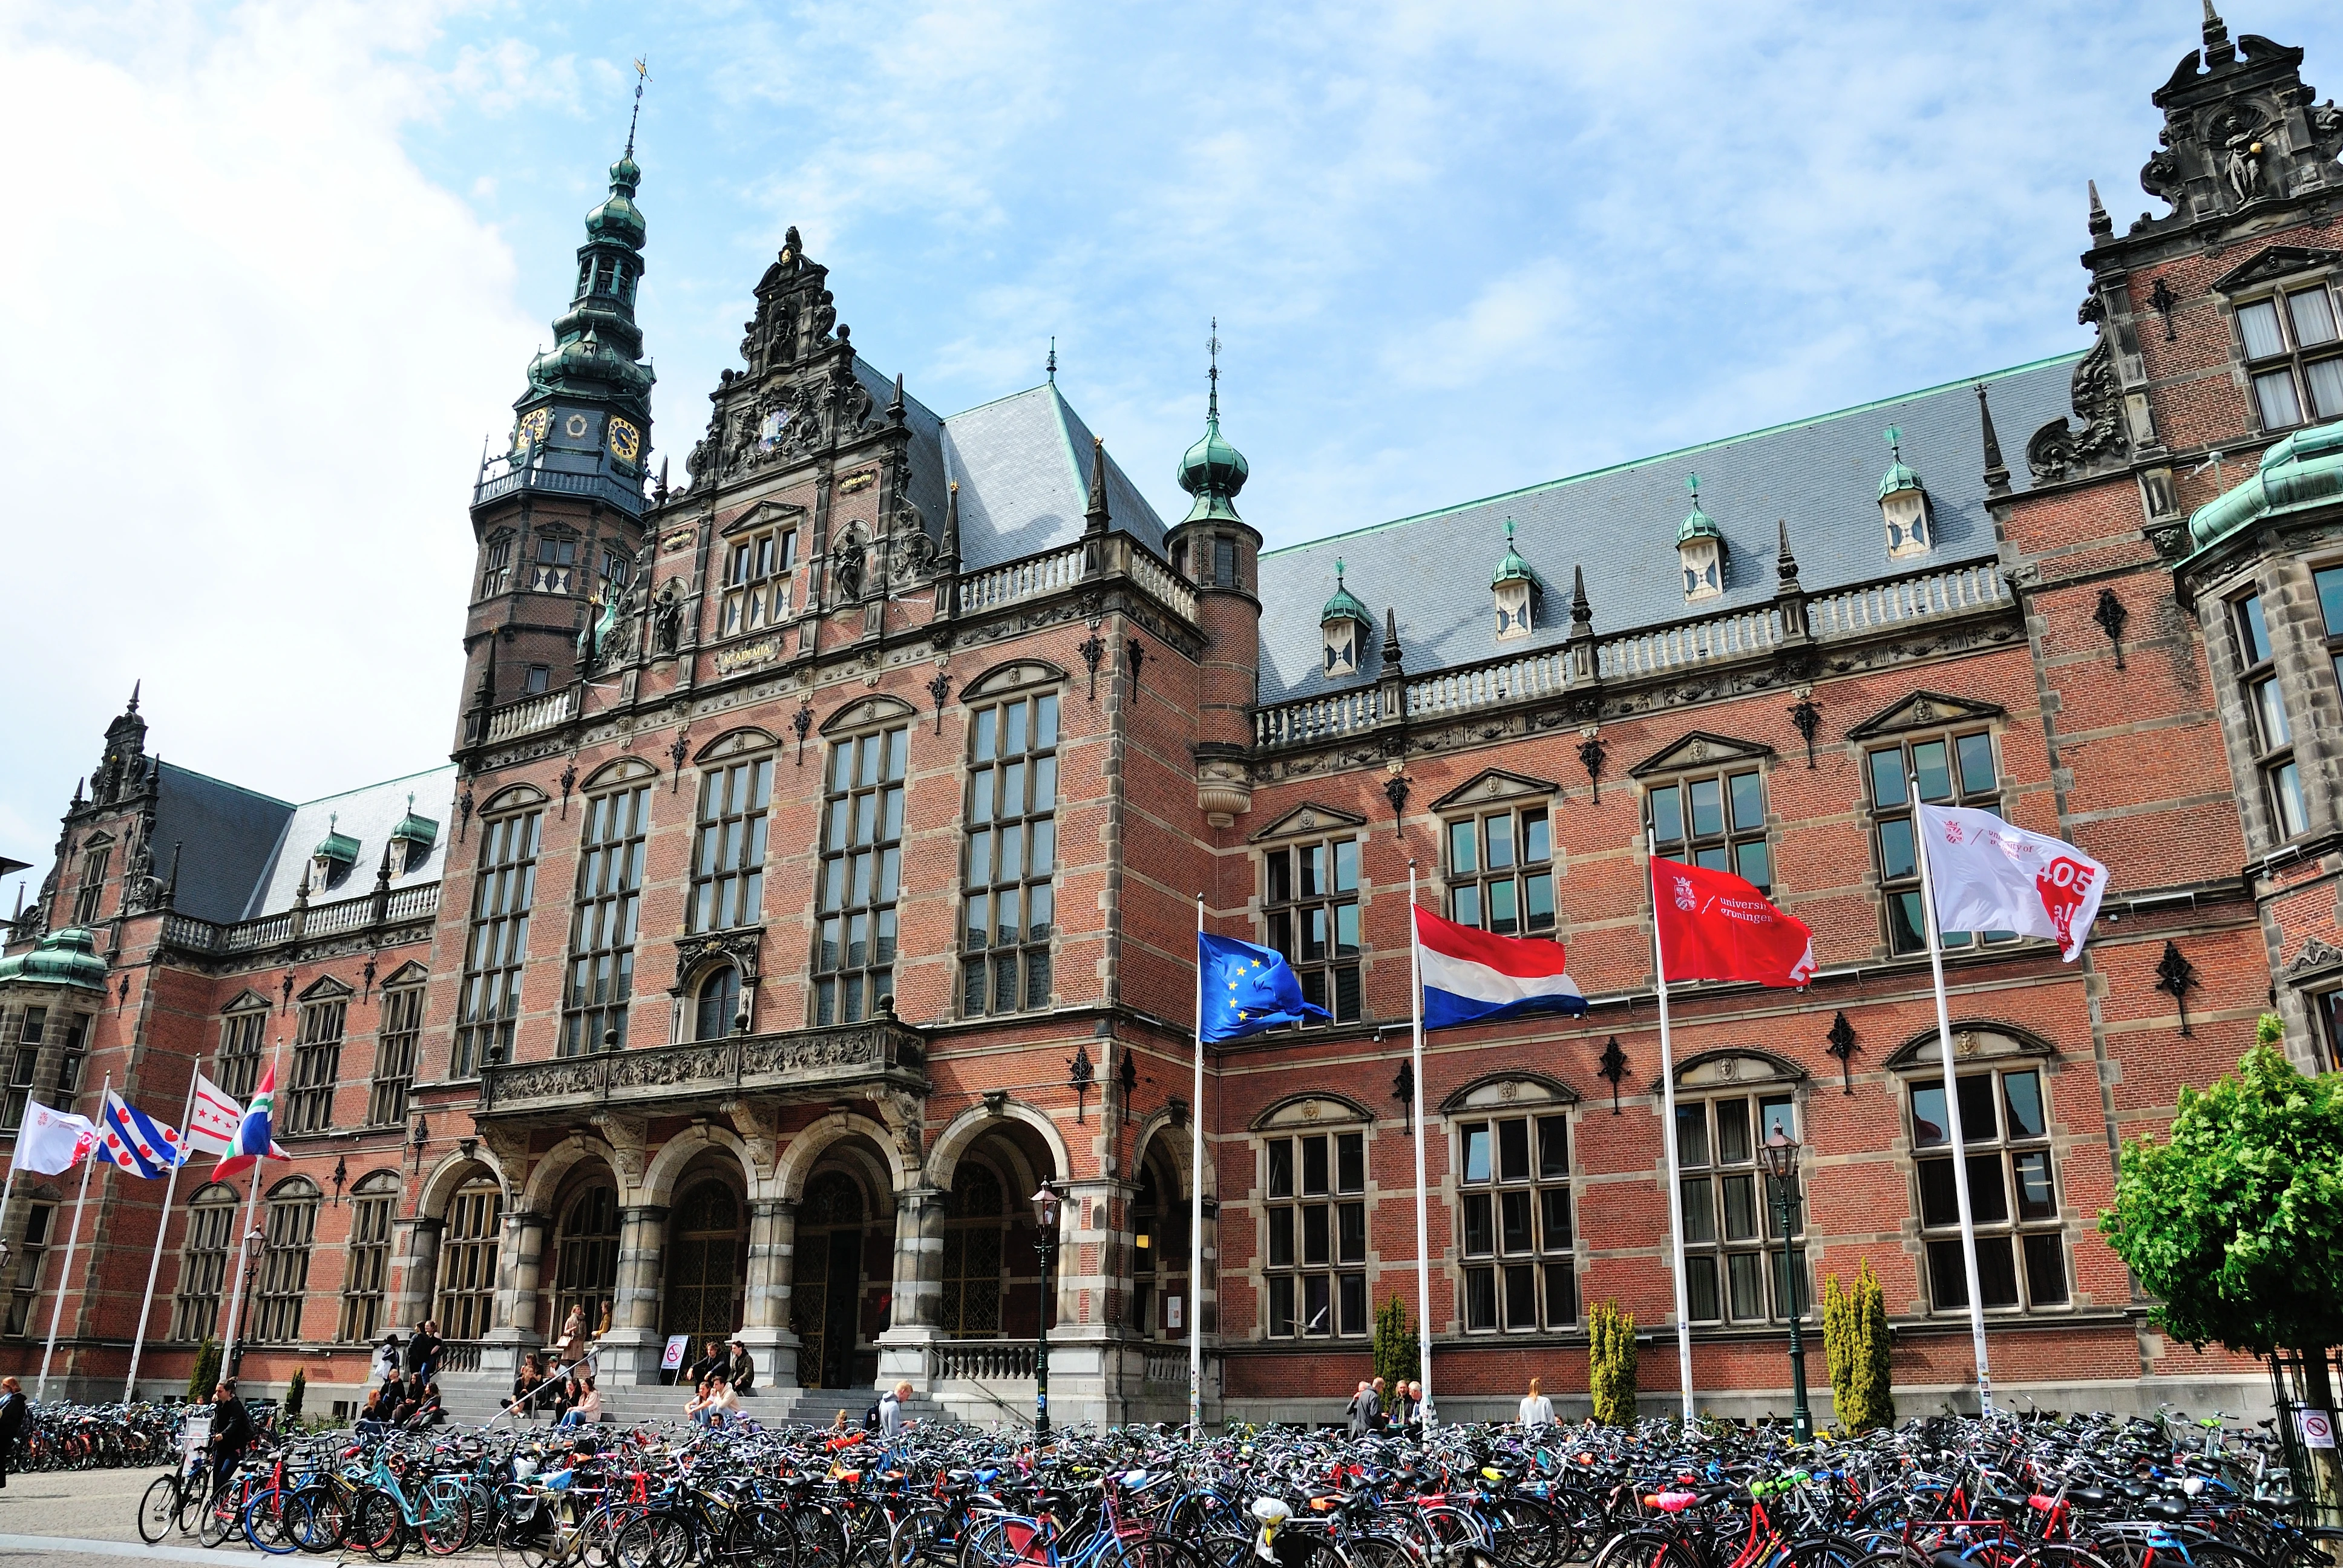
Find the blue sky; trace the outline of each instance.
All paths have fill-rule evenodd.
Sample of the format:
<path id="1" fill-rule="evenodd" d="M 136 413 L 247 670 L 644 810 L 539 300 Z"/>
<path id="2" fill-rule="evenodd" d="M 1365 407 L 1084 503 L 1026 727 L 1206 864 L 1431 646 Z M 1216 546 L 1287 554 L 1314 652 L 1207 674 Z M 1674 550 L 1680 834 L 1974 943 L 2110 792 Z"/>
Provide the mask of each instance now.
<path id="1" fill-rule="evenodd" d="M 651 63 L 639 144 L 651 258 L 639 309 L 659 374 L 657 445 L 688 449 L 784 227 L 799 226 L 864 354 L 947 414 L 1035 383 L 1054 334 L 1064 390 L 1161 509 L 1173 507 L 1172 464 L 1201 425 L 1207 321 L 1219 317 L 1227 432 L 1253 464 L 1242 509 L 1274 545 L 1369 523 L 2078 347 L 2086 179 L 2096 176 L 2120 224 L 2151 205 L 2136 183 L 2160 120 L 2147 97 L 2197 39 L 2193 1 L 1928 5 L 1418 3 L 1150 6 L 1061 4 L 66 6 L 0 0 L 17 244 L 0 262 L 14 319 L 0 409 L 22 457 L 1 532 L 13 664 L 0 703 L 0 855 L 45 859 L 61 808 L 135 678 L 162 756 L 293 799 L 417 769 L 445 757 L 458 698 L 468 486 L 483 435 L 505 430 L 524 364 L 564 300 L 580 222 L 624 136 L 635 55 Z M 2229 25 L 2306 48 L 2313 84 L 2343 71 L 2343 19 L 2314 0 L 2253 0 Z"/>

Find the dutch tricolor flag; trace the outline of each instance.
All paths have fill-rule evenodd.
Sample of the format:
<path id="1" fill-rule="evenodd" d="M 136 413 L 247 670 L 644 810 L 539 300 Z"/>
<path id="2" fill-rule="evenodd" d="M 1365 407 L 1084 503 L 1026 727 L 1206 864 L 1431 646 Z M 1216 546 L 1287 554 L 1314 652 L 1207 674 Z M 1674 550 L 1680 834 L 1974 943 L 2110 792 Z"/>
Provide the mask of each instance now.
<path id="1" fill-rule="evenodd" d="M 1564 949 L 1559 942 L 1540 939 L 1521 940 L 1496 936 L 1445 920 L 1419 906 L 1414 910 L 1423 991 L 1423 1020 L 1426 1030 L 1489 1021 L 1538 1012 L 1584 1013 L 1587 1005 L 1583 993 L 1566 971 Z"/>

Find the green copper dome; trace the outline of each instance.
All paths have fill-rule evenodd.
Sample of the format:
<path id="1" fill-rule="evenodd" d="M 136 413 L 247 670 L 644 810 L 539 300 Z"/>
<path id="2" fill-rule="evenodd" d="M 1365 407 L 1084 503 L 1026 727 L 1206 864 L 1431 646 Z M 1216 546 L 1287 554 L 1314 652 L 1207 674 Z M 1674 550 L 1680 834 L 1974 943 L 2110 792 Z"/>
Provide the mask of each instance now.
<path id="1" fill-rule="evenodd" d="M 1371 628 L 1373 624 L 1371 616 L 1365 606 L 1347 590 L 1343 584 L 1344 564 L 1339 558 L 1336 563 L 1337 584 L 1333 594 L 1325 604 L 1322 612 L 1322 626 L 1343 619 L 1354 621 L 1363 628 Z"/>
<path id="2" fill-rule="evenodd" d="M 1177 472 L 1177 483 L 1196 499 L 1184 522 L 1194 522 L 1212 518 L 1240 521 L 1232 502 L 1249 478 L 1249 464 L 1242 453 L 1222 437 L 1216 409 L 1208 415 L 1205 434 L 1184 453 Z"/>
<path id="3" fill-rule="evenodd" d="M 103 992 L 106 990 L 107 964 L 96 951 L 96 933 L 84 927 L 64 927 L 41 938 L 30 951 L 0 960 L 0 985 L 11 982 L 74 987 Z"/>
<path id="4" fill-rule="evenodd" d="M 338 833 L 337 816 L 329 819 L 329 832 L 317 844 L 313 851 L 313 858 L 346 866 L 355 863 L 360 846 L 357 838 Z"/>
<path id="5" fill-rule="evenodd" d="M 1695 474 L 1688 476 L 1687 486 L 1692 497 L 1692 508 L 1680 527 L 1676 543 L 1679 548 L 1699 539 L 1724 540 L 1721 529 L 1701 508 L 1698 496 L 1698 479 Z"/>
<path id="6" fill-rule="evenodd" d="M 1505 523 L 1506 550 L 1493 578 L 1492 588 L 1512 581 L 1525 581 L 1542 588 L 1542 580 L 1517 550 L 1514 544 L 1515 524 L 1510 518 Z"/>
<path id="7" fill-rule="evenodd" d="M 389 833 L 390 841 L 415 843 L 427 847 L 436 841 L 439 825 L 437 820 L 421 817 L 414 810 L 414 797 L 411 792 L 407 798 L 407 811 Z"/>
<path id="8" fill-rule="evenodd" d="M 610 194 L 586 216 L 586 226 L 590 237 L 613 239 L 634 248 L 640 248 L 648 234 L 645 219 L 631 199 L 639 185 L 642 171 L 628 154 L 609 167 Z"/>
<path id="9" fill-rule="evenodd" d="M 2265 451 L 2254 476 L 2197 509 L 2190 518 L 2191 538 L 2201 551 L 2248 524 L 2298 508 L 2331 504 L 2343 497 L 2343 420 L 2290 433 Z"/>
<path id="10" fill-rule="evenodd" d="M 1883 501 L 1891 495 L 1902 491 L 1921 490 L 1925 488 L 1916 472 L 1902 461 L 1900 452 L 1900 429 L 1891 426 L 1884 434 L 1891 447 L 1892 464 L 1881 479 L 1876 497 Z"/>

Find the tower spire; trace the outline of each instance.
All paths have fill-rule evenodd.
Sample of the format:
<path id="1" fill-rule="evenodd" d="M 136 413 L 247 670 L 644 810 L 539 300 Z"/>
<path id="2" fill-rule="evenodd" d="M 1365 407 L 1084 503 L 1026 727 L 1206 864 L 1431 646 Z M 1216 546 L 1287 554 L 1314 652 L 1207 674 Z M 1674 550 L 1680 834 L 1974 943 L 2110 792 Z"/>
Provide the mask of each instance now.
<path id="1" fill-rule="evenodd" d="M 1053 334 L 1050 339 L 1050 345 L 1045 364 L 1046 377 L 1049 383 L 1053 386 L 1058 367 L 1058 358 L 1055 345 L 1055 337 Z"/>
<path id="2" fill-rule="evenodd" d="M 1205 434 L 1184 453 L 1176 481 L 1196 499 L 1183 523 L 1192 523 L 1211 518 L 1242 522 L 1232 504 L 1249 477 L 1249 463 L 1220 433 L 1217 355 L 1221 346 L 1215 316 L 1208 340 L 1208 401 Z"/>
<path id="3" fill-rule="evenodd" d="M 1217 393 L 1218 376 L 1217 354 L 1221 345 L 1217 336 L 1217 316 L 1212 317 L 1211 333 L 1207 344 L 1209 358 L 1208 426 L 1216 427 L 1218 419 Z"/>
<path id="4" fill-rule="evenodd" d="M 638 74 L 638 81 L 633 96 L 633 108 L 631 113 L 624 156 L 630 160 L 633 155 L 635 136 L 644 86 L 648 80 L 647 56 L 636 58 L 633 63 Z"/>

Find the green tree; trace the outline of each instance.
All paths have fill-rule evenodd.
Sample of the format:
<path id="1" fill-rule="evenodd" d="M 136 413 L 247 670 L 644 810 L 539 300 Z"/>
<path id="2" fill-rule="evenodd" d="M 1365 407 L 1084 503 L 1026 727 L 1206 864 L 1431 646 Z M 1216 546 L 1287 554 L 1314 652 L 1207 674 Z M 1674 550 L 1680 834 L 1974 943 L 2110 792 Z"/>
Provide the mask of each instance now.
<path id="1" fill-rule="evenodd" d="M 2335 1408 L 2325 1351 L 2343 1340 L 2343 1080 L 2332 1073 L 2306 1078 L 2277 1049 L 2258 1044 L 2240 1060 L 2237 1071 L 2201 1091 L 2183 1087 L 2167 1141 L 2140 1137 L 2123 1149 L 2114 1207 L 2100 1215 L 2099 1229 L 2147 1292 L 2160 1301 L 2153 1320 L 2172 1336 L 2199 1349 L 2209 1342 L 2263 1356 L 2285 1348 L 2304 1353 L 2308 1404 Z"/>
<path id="2" fill-rule="evenodd" d="M 1386 1380 L 1386 1390 L 1394 1389 L 1402 1381 L 1420 1381 L 1420 1336 L 1412 1325 L 1403 1297 L 1393 1295 L 1376 1311 L 1371 1342 L 1374 1373 Z"/>
<path id="3" fill-rule="evenodd" d="M 186 1388 L 186 1397 L 192 1402 L 209 1402 L 219 1380 L 221 1359 L 220 1346 L 216 1339 L 207 1337 L 200 1342 Z"/>
<path id="4" fill-rule="evenodd" d="M 1607 1426 L 1631 1426 L 1636 1422 L 1637 1360 L 1634 1314 L 1621 1312 L 1614 1302 L 1595 1302 L 1589 1312 L 1589 1389 L 1595 1421 Z"/>
<path id="5" fill-rule="evenodd" d="M 1895 1420 L 1889 1339 L 1883 1288 L 1867 1259 L 1864 1259 L 1851 1287 L 1843 1289 L 1835 1272 L 1825 1278 L 1824 1333 L 1837 1427 L 1847 1433 L 1892 1425 Z"/>
<path id="6" fill-rule="evenodd" d="M 288 1422 L 297 1422 L 302 1413 L 306 1394 L 306 1367 L 297 1367 L 289 1381 L 281 1403 L 281 1413 Z"/>

